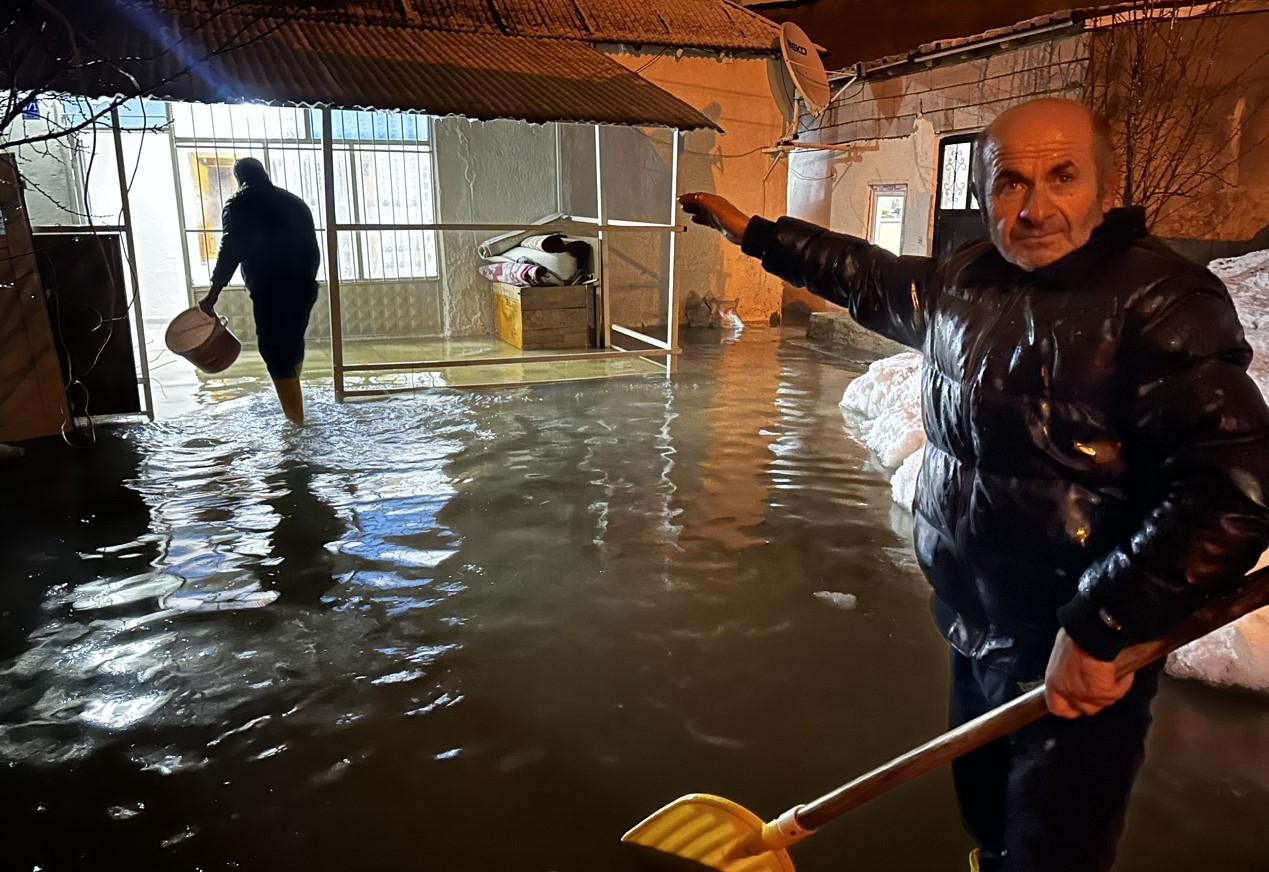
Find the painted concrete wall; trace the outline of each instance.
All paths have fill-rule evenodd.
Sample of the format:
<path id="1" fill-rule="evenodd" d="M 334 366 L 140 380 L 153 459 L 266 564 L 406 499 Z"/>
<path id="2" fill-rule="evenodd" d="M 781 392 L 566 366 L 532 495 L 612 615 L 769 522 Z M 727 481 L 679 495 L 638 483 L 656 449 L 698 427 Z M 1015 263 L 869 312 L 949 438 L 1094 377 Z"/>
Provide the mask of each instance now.
<path id="1" fill-rule="evenodd" d="M 73 170 L 73 152 L 66 141 L 55 139 L 49 141 L 21 146 L 10 150 L 15 156 L 23 182 L 24 196 L 32 225 L 59 225 L 80 223 L 75 214 L 82 209 Z M 37 119 L 17 119 L 10 128 L 10 140 L 40 136 L 65 127 L 65 115 L 57 101 L 38 101 L 41 117 Z M 108 169 L 114 173 L 112 164 Z"/>
<path id="2" fill-rule="evenodd" d="M 139 280 L 146 321 L 164 327 L 177 314 L 189 306 L 180 236 L 176 187 L 167 137 L 161 134 L 129 131 L 122 134 L 125 170 L 136 178 L 130 189 L 129 200 L 136 241 Z M 116 212 L 121 208 L 117 185 L 110 185 L 109 192 L 110 211 Z M 101 157 L 114 168 L 113 143 Z M 94 211 L 106 203 L 107 196 L 94 196 Z"/>
<path id="3" fill-rule="evenodd" d="M 555 175 L 555 133 L 552 125 L 534 125 L 512 121 L 476 122 L 456 117 L 438 119 L 434 125 L 439 223 L 527 223 L 557 211 L 557 183 Z M 482 262 L 476 246 L 495 232 L 448 232 L 440 234 L 444 288 L 441 299 L 443 333 L 455 336 L 485 335 L 493 331 L 492 295 L 489 284 L 477 271 Z"/>
<path id="4" fill-rule="evenodd" d="M 607 47 L 614 59 L 701 111 L 725 130 L 724 135 L 706 129 L 686 134 L 680 160 L 680 192 L 705 191 L 724 195 L 746 212 L 775 218 L 785 212 L 787 169 L 783 161 L 767 176 L 772 159 L 760 151 L 777 143 L 785 123 L 771 87 L 778 59 L 753 56 L 726 58 L 695 52 L 674 53 Z M 740 317 L 748 322 L 765 322 L 781 309 L 782 282 L 766 274 L 758 263 L 711 232 L 695 226 L 678 240 L 676 297 L 681 308 L 691 295 L 737 300 Z"/>
<path id="5" fill-rule="evenodd" d="M 825 227 L 832 227 L 833 190 L 839 175 L 834 165 L 834 153 L 818 150 L 799 150 L 788 154 L 787 215 Z M 840 308 L 807 290 L 786 284 L 783 289 L 782 306 L 783 312 L 801 314 L 831 310 Z"/>
<path id="6" fill-rule="evenodd" d="M 927 255 L 931 248 L 930 236 L 934 189 L 937 183 L 937 140 L 931 122 L 921 117 L 915 122 L 913 134 L 902 138 L 851 143 L 849 151 L 798 151 L 791 158 L 789 188 L 790 214 L 836 231 L 867 239 L 870 232 L 871 189 L 873 185 L 903 184 L 907 188 L 901 253 L 907 255 Z M 837 307 L 804 290 L 790 287 L 786 289 L 784 303 L 786 310 L 815 312 Z"/>
<path id="7" fill-rule="evenodd" d="M 936 183 L 937 140 L 931 123 L 923 118 L 916 121 L 913 135 L 897 139 L 853 143 L 851 152 L 831 152 L 826 162 L 833 175 L 831 202 L 830 229 L 868 239 L 872 185 L 904 184 L 908 188 L 903 225 L 902 255 L 926 255 L 930 249 L 930 221 L 933 205 L 932 193 Z"/>
<path id="8" fill-rule="evenodd" d="M 917 118 L 927 118 L 938 135 L 979 130 L 1008 107 L 1040 95 L 1080 99 L 1084 90 L 1089 52 L 1088 35 L 1079 34 L 1020 47 L 960 63 L 938 66 L 888 78 L 867 79 L 831 106 L 817 123 L 818 130 L 806 136 L 820 142 L 841 143 L 887 139 L 912 135 Z"/>
<path id="9" fill-rule="evenodd" d="M 604 169 L 603 181 L 606 215 L 609 221 L 674 222 L 678 213 L 677 204 L 671 205 L 674 135 L 668 131 L 609 126 L 600 130 Z M 606 277 L 610 291 L 609 304 L 612 323 L 629 327 L 662 340 L 668 340 L 669 315 L 670 236 L 655 232 L 613 233 L 608 236 Z M 678 294 L 677 307 L 682 312 L 682 296 Z"/>

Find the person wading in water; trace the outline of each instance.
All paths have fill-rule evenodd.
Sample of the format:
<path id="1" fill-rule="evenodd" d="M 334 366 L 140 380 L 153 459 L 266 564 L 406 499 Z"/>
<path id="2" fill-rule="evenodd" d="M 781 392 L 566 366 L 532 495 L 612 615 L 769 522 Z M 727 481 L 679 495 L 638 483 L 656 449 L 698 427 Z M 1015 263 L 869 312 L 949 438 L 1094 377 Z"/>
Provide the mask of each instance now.
<path id="1" fill-rule="evenodd" d="M 934 591 L 934 616 L 951 649 L 951 721 L 967 722 L 1044 680 L 1049 708 L 1055 715 L 955 762 L 956 791 L 982 872 L 1103 872 L 1111 867 L 1128 797 L 1143 753 L 1160 666 L 1117 680 L 1112 661 L 1124 646 L 1158 637 L 1214 595 L 1237 587 L 1269 542 L 1269 409 L 1246 371 L 1252 356 L 1227 290 L 1218 279 L 1149 235 L 1140 208 L 1113 208 L 1120 184 L 1106 123 L 1075 102 L 1042 99 L 1003 112 L 981 135 L 971 179 L 991 238 L 965 245 L 945 260 L 892 254 L 865 241 L 786 217 L 774 222 L 746 215 L 716 194 L 686 194 L 682 204 L 696 222 L 718 229 L 773 274 L 844 306 L 865 327 L 923 352 L 923 421 L 928 436 L 913 506 L 915 554 Z"/>
<path id="2" fill-rule="evenodd" d="M 298 426 L 305 422 L 300 377 L 303 362 L 305 332 L 318 291 L 316 277 L 321 260 L 311 209 L 297 196 L 273 184 L 263 164 L 253 157 L 237 160 L 233 170 L 240 189 L 227 201 L 222 214 L 222 239 L 208 294 L 198 305 L 211 315 L 221 292 L 241 265 L 243 279 L 251 296 L 259 350 L 272 379 L 285 416 Z"/>

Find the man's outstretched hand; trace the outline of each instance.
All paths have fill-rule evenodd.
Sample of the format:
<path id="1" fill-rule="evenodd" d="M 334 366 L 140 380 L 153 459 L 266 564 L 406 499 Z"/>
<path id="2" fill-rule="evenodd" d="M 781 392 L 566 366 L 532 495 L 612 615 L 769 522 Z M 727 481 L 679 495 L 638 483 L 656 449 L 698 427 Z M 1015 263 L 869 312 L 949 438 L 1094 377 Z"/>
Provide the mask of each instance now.
<path id="1" fill-rule="evenodd" d="M 1093 715 L 1122 698 L 1132 686 L 1134 675 L 1130 674 L 1121 679 L 1116 678 L 1114 663 L 1098 660 L 1080 648 L 1062 629 L 1057 636 L 1046 671 L 1045 682 L 1046 701 L 1050 712 L 1064 718 L 1076 718 L 1082 715 Z"/>
<path id="2" fill-rule="evenodd" d="M 718 230 L 732 243 L 740 244 L 751 218 L 742 212 L 721 196 L 707 193 L 696 192 L 682 195 L 679 199 L 680 205 L 691 216 L 694 223 Z"/>

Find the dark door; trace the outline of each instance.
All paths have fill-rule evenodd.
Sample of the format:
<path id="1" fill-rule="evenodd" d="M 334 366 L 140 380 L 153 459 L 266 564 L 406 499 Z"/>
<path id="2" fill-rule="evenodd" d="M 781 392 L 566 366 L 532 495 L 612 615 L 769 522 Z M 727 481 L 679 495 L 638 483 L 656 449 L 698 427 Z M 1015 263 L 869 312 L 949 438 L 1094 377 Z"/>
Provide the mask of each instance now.
<path id="1" fill-rule="evenodd" d="M 125 289 L 120 234 L 34 234 L 33 240 L 39 272 L 48 298 L 50 320 L 73 414 L 77 416 L 138 413 L 142 411 L 130 327 L 131 312 Z"/>
<path id="2" fill-rule="evenodd" d="M 963 244 L 985 237 L 987 230 L 970 184 L 976 134 L 948 136 L 939 142 L 939 167 L 933 242 L 934 257 L 941 259 L 947 257 Z"/>

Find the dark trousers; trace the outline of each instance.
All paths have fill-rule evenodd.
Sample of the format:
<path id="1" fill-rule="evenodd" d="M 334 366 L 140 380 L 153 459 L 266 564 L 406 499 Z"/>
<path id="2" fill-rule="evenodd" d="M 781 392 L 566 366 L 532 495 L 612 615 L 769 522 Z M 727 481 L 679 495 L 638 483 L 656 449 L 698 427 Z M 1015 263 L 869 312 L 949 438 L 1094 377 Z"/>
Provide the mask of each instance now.
<path id="1" fill-rule="evenodd" d="M 265 363 L 270 376 L 275 379 L 295 378 L 304 359 L 305 335 L 311 312 L 317 298 L 317 285 L 310 280 L 299 280 L 294 282 L 258 281 L 250 286 L 259 352 Z"/>
<path id="2" fill-rule="evenodd" d="M 1160 666 L 1139 672 L 1130 691 L 1122 700 L 1096 715 L 1069 721 L 1052 716 L 953 762 L 953 776 L 965 827 L 981 848 L 981 872 L 1104 872 L 1112 867 L 1132 784 L 1144 755 L 1145 738 L 1151 722 L 1150 703 L 1157 689 Z M 953 651 L 950 713 L 953 726 L 975 718 L 1015 697 L 1042 678 L 1046 653 L 991 667 Z"/>

